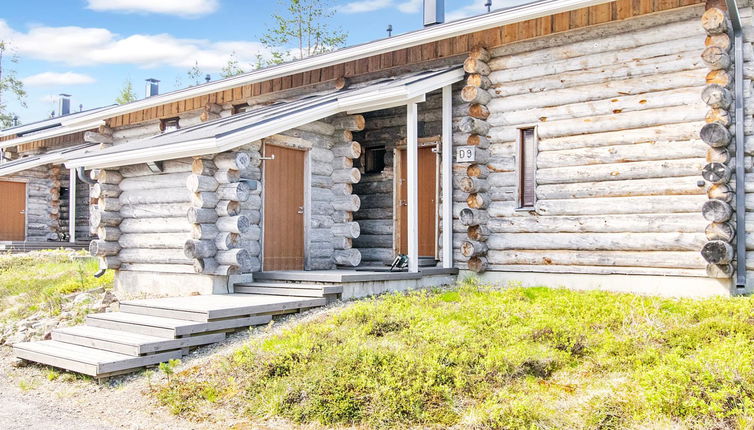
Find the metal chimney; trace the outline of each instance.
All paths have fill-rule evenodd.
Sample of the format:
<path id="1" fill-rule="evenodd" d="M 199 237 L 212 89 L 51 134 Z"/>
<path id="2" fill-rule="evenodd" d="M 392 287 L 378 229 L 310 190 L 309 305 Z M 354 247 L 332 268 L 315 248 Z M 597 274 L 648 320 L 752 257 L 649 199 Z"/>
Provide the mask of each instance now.
<path id="1" fill-rule="evenodd" d="M 146 78 L 145 97 L 146 98 L 147 98 L 158 95 L 159 93 L 159 80 L 151 78 L 147 79 Z"/>
<path id="2" fill-rule="evenodd" d="M 61 93 L 59 95 L 58 116 L 62 116 L 70 114 L 70 99 L 71 95 Z"/>
<path id="3" fill-rule="evenodd" d="M 427 27 L 432 25 L 439 24 L 443 23 L 445 18 L 444 13 L 444 0 L 424 0 L 424 26 Z"/>

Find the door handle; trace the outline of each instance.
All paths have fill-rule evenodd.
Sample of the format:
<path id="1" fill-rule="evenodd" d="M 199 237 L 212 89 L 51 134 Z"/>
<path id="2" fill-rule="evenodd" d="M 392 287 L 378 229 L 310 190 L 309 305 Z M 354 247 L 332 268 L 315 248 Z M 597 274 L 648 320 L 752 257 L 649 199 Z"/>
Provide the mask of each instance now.
<path id="1" fill-rule="evenodd" d="M 300 214 L 304 214 L 304 206 L 300 206 L 298 209 L 297 213 Z"/>
<path id="2" fill-rule="evenodd" d="M 25 214 L 25 210 L 22 210 L 18 213 L 22 214 Z"/>
<path id="3" fill-rule="evenodd" d="M 400 200 L 399 205 L 402 206 L 407 206 L 407 201 L 405 200 Z"/>

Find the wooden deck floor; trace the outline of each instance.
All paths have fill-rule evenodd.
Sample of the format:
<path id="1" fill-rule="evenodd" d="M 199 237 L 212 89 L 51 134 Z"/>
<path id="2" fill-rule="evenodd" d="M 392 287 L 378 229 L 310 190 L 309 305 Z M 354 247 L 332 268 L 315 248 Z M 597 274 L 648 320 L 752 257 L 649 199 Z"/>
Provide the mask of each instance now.
<path id="1" fill-rule="evenodd" d="M 88 241 L 69 242 L 49 241 L 0 241 L 0 252 L 19 253 L 33 251 L 50 249 L 69 248 L 79 250 L 84 249 L 88 249 L 89 243 Z"/>

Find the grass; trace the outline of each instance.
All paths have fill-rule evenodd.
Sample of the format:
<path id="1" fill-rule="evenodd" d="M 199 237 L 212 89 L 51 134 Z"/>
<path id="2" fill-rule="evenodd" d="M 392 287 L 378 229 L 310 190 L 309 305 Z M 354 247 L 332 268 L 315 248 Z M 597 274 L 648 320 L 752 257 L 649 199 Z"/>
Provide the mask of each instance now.
<path id="1" fill-rule="evenodd" d="M 19 254 L 0 254 L 0 323 L 24 318 L 39 311 L 43 311 L 51 315 L 55 315 L 60 312 L 65 295 L 101 287 L 110 288 L 113 282 L 113 275 L 111 270 L 98 279 L 91 276 L 99 270 L 97 260 L 82 258 L 88 255 L 85 251 L 78 252 L 62 250 L 41 251 Z"/>
<path id="2" fill-rule="evenodd" d="M 501 429 L 726 428 L 753 428 L 754 418 L 754 303 L 751 298 L 722 298 L 702 300 L 675 300 L 602 292 L 582 292 L 543 288 L 510 288 L 498 291 L 469 282 L 454 289 L 395 294 L 357 302 L 328 317 L 294 326 L 277 336 L 252 340 L 232 354 L 175 374 L 168 383 L 154 389 L 155 396 L 175 413 L 194 420 L 209 420 L 220 411 L 240 419 L 262 420 L 283 418 L 293 422 L 327 426 L 358 426 L 366 428 L 409 427 Z"/>

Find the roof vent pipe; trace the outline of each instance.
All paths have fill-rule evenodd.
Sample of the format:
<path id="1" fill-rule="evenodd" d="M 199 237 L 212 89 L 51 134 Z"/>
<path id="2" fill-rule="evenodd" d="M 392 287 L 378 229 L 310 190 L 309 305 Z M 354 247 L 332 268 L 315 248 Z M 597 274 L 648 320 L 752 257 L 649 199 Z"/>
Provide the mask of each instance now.
<path id="1" fill-rule="evenodd" d="M 159 93 L 159 80 L 151 78 L 147 79 L 146 78 L 145 94 L 145 98 L 147 98 L 158 95 Z"/>
<path id="2" fill-rule="evenodd" d="M 423 6 L 424 12 L 424 26 L 426 27 L 434 25 L 443 23 L 445 19 L 444 9 L 444 0 L 424 0 Z"/>
<path id="3" fill-rule="evenodd" d="M 60 116 L 62 116 L 70 114 L 70 99 L 71 95 L 61 93 L 60 95 L 59 93 L 58 114 Z"/>

